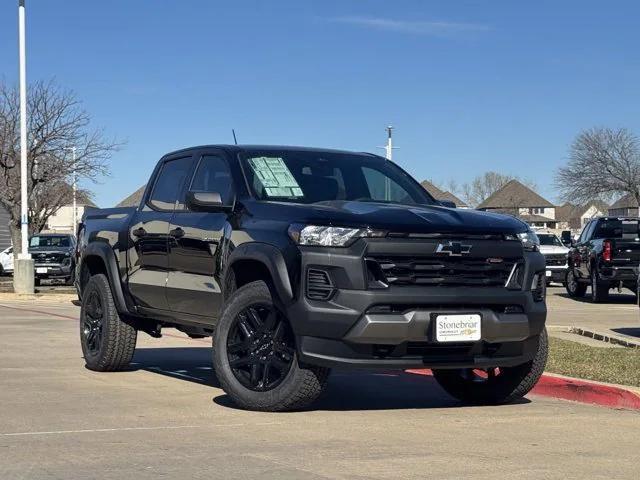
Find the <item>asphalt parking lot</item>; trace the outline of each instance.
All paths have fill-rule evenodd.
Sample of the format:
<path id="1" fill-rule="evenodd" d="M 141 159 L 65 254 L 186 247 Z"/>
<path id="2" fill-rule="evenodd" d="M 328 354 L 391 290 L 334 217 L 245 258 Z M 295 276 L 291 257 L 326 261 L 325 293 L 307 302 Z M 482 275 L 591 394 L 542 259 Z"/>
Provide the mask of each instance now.
<path id="1" fill-rule="evenodd" d="M 247 412 L 235 409 L 218 386 L 210 366 L 208 340 L 193 341 L 174 331 L 157 341 L 141 334 L 132 370 L 124 373 L 94 373 L 85 369 L 78 340 L 77 307 L 68 303 L 44 301 L 0 301 L 0 479 L 244 478 L 313 479 L 464 478 L 585 479 L 638 478 L 637 460 L 640 449 L 640 414 L 533 396 L 519 404 L 496 407 L 462 407 L 441 391 L 430 378 L 407 374 L 352 374 L 339 372 L 332 377 L 328 395 L 311 411 L 277 414 Z M 562 325 L 578 319 L 613 328 L 637 328 L 640 319 L 633 298 L 617 298 L 613 304 L 593 305 L 561 297 L 561 289 L 551 289 L 549 324 Z"/>

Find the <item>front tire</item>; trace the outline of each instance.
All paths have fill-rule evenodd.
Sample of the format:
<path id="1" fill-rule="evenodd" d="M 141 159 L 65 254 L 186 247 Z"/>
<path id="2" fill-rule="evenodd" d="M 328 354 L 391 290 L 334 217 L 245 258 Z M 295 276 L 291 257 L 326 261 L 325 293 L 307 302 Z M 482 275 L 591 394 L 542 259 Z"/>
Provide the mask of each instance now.
<path id="1" fill-rule="evenodd" d="M 508 403 L 523 397 L 533 388 L 540 378 L 544 370 L 548 354 L 548 339 L 546 329 L 544 329 L 539 337 L 538 346 L 535 356 L 531 361 L 514 367 L 491 368 L 482 370 L 474 369 L 433 369 L 434 378 L 447 393 L 465 403 L 480 405 L 494 405 Z"/>
<path id="2" fill-rule="evenodd" d="M 87 368 L 96 371 L 117 371 L 126 369 L 129 365 L 134 354 L 137 338 L 137 330 L 121 320 L 115 305 L 107 277 L 103 274 L 98 274 L 91 277 L 83 291 L 80 318 L 80 336 L 82 349 Z"/>
<path id="3" fill-rule="evenodd" d="M 564 282 L 566 290 L 570 297 L 579 297 L 581 298 L 585 296 L 587 288 L 587 284 L 585 283 L 579 282 L 575 275 L 573 268 L 569 268 L 565 275 L 565 282 Z"/>
<path id="4" fill-rule="evenodd" d="M 232 294 L 217 325 L 213 341 L 213 359 L 214 369 L 223 389 L 237 405 L 244 409 L 262 411 L 281 411 L 296 410 L 307 406 L 317 399 L 325 389 L 330 369 L 299 364 L 295 344 L 295 339 L 288 320 L 275 304 L 267 284 L 260 280 L 243 286 Z"/>

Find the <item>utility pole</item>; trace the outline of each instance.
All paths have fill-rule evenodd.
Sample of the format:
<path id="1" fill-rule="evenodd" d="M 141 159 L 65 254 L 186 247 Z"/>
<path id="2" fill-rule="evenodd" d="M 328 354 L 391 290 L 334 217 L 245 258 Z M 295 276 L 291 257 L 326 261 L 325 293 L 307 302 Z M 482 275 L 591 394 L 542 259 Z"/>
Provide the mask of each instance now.
<path id="1" fill-rule="evenodd" d="M 21 252 L 16 261 L 16 267 L 14 271 L 14 292 L 21 294 L 34 294 L 34 263 L 28 250 L 29 223 L 28 212 L 28 184 L 27 177 L 28 173 L 27 162 L 27 114 L 26 107 L 27 103 L 26 78 L 26 52 L 25 29 L 25 0 L 19 0 L 18 18 L 19 22 L 19 78 L 20 100 L 20 131 L 21 179 Z"/>

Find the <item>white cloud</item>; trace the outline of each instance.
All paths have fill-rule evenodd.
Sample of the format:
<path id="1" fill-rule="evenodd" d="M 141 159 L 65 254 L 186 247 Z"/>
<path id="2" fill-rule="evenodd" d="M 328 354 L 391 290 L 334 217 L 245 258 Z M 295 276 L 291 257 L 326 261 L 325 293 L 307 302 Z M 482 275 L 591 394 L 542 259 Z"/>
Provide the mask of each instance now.
<path id="1" fill-rule="evenodd" d="M 341 23 L 356 25 L 372 29 L 419 35 L 424 35 L 440 37 L 449 37 L 469 33 L 487 32 L 489 29 L 488 25 L 465 23 L 460 23 L 437 21 L 414 21 L 396 20 L 384 18 L 350 16 L 346 17 L 338 17 L 330 20 Z"/>

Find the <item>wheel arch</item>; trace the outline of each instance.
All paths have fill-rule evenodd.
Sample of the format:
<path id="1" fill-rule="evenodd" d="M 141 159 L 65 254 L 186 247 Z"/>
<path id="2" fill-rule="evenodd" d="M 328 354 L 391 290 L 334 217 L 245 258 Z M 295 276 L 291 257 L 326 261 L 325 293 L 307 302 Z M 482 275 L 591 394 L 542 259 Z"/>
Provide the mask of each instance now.
<path id="1" fill-rule="evenodd" d="M 102 273 L 106 276 L 112 291 L 114 302 L 119 313 L 128 313 L 119 273 L 118 265 L 113 251 L 110 245 L 99 243 L 89 243 L 83 250 L 80 262 L 80 269 L 78 281 L 78 290 L 81 297 L 82 291 L 91 276 Z"/>
<path id="2" fill-rule="evenodd" d="M 257 242 L 249 242 L 236 247 L 229 256 L 223 284 L 226 298 L 234 289 L 256 280 L 268 280 L 282 302 L 288 303 L 293 300 L 293 293 L 286 263 L 282 254 L 279 249 L 269 244 Z"/>

